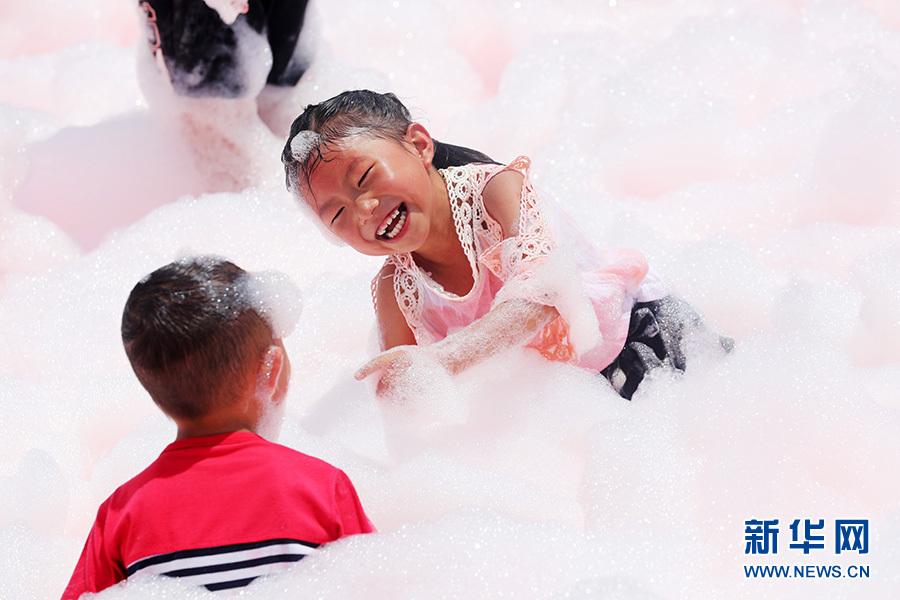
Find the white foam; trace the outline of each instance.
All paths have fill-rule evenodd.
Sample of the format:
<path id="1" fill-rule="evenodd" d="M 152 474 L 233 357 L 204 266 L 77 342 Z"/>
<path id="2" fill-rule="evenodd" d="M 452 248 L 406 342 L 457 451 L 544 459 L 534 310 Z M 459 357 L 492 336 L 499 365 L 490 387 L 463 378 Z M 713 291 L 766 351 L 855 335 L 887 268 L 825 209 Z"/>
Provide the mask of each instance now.
<path id="1" fill-rule="evenodd" d="M 120 345 L 119 320 L 127 293 L 140 277 L 186 253 L 223 255 L 251 272 L 284 272 L 304 293 L 302 315 L 273 315 L 275 323 L 299 318 L 285 344 L 294 369 L 280 441 L 334 463 L 349 474 L 380 534 L 341 541 L 306 559 L 289 573 L 256 583 L 242 597 L 264 600 L 293 596 L 344 598 L 894 598 L 899 584 L 900 499 L 898 270 L 900 241 L 896 168 L 900 14 L 894 3 L 877 0 L 686 2 L 356 2 L 345 0 L 313 4 L 321 32 L 314 63 L 297 89 L 300 107 L 356 86 L 395 91 L 411 108 L 426 112 L 436 138 L 485 150 L 499 160 L 530 154 L 535 182 L 552 193 L 601 247 L 638 247 L 675 289 L 739 342 L 726 360 L 695 351 L 687 374 L 653 376 L 630 403 L 578 368 L 546 362 L 532 351 L 504 353 L 457 377 L 415 381 L 405 390 L 422 395 L 415 413 L 383 405 L 351 374 L 369 357 L 374 324 L 369 284 L 381 261 L 326 244 L 283 188 L 276 139 L 247 132 L 233 135 L 258 162 L 258 188 L 210 195 L 173 130 L 160 124 L 170 108 L 134 97 L 136 75 L 122 58 L 139 37 L 132 8 L 119 0 L 43 1 L 12 4 L 0 27 L 0 240 L 0 588 L 10 600 L 60 597 L 100 502 L 174 439 L 174 430 L 135 380 Z M 790 520 L 869 518 L 870 554 L 799 553 L 788 548 Z M 746 579 L 743 564 L 870 564 L 869 580 Z M 173 580 L 139 580 L 106 591 L 105 598 L 212 598 Z M 744 521 L 752 518 L 781 519 L 778 557 L 744 555 Z M 48 209 L 43 219 L 22 211 L 25 193 Z"/>
<path id="2" fill-rule="evenodd" d="M 321 143 L 321 136 L 314 132 L 308 130 L 304 130 L 297 133 L 290 141 L 291 152 L 294 160 L 301 164 L 306 161 L 310 153 Z M 297 182 L 291 182 L 293 186 Z"/>
<path id="3" fill-rule="evenodd" d="M 265 318 L 272 328 L 276 337 L 281 338 L 287 337 L 294 331 L 302 309 L 302 298 L 299 290 L 289 277 L 282 273 L 271 271 L 249 273 L 246 279 L 246 289 L 243 293 L 249 296 L 248 302 Z"/>

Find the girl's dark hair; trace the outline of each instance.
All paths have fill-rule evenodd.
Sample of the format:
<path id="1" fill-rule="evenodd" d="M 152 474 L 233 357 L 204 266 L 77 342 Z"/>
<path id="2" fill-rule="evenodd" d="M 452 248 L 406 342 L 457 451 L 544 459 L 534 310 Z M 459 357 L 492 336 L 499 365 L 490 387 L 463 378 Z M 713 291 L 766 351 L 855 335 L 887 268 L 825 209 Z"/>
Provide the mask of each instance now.
<path id="1" fill-rule="evenodd" d="M 282 154 L 287 188 L 297 196 L 300 174 L 308 182 L 310 176 L 323 157 L 323 150 L 350 136 L 362 133 L 401 142 L 412 120 L 409 111 L 393 93 L 380 94 L 369 90 L 355 90 L 344 92 L 318 104 L 308 106 L 293 122 Z M 468 148 L 444 143 L 434 140 L 435 150 L 433 165 L 439 169 L 473 163 L 497 163 L 484 153 Z M 293 143 L 297 135 L 305 131 L 312 132 L 313 145 L 299 156 L 294 152 Z"/>

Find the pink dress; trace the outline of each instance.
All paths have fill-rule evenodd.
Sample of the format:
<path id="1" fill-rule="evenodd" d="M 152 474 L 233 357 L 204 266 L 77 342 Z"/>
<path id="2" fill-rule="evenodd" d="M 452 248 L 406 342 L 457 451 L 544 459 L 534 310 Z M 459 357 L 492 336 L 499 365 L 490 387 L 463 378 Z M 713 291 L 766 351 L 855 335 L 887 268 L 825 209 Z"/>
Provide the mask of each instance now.
<path id="1" fill-rule="evenodd" d="M 542 329 L 528 344 L 549 359 L 574 364 L 598 372 L 613 361 L 625 345 L 633 302 L 656 300 L 666 295 L 665 283 L 650 271 L 644 256 L 635 250 L 600 251 L 583 236 L 569 216 L 536 193 L 529 179 L 530 160 L 520 156 L 508 166 L 478 163 L 439 170 L 446 183 L 457 233 L 470 265 L 475 283 L 466 295 L 460 296 L 446 291 L 418 266 L 410 253 L 390 255 L 385 262 L 394 266 L 393 285 L 397 302 L 419 346 L 439 341 L 483 316 L 494 306 L 507 300 L 522 299 L 556 307 L 560 316 Z M 484 208 L 483 190 L 492 177 L 507 169 L 520 172 L 524 177 L 520 200 L 520 215 L 515 231 L 508 236 Z"/>

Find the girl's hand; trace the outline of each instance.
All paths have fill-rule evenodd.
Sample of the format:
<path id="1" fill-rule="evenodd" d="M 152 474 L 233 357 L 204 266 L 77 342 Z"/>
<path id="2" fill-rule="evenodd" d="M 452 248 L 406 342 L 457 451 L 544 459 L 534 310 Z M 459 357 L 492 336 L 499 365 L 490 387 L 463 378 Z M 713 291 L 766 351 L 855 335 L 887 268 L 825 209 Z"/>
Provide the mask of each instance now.
<path id="1" fill-rule="evenodd" d="M 409 346 L 398 346 L 380 354 L 359 368 L 354 376 L 357 381 L 361 381 L 370 375 L 398 363 L 395 368 L 402 368 L 406 366 L 411 362 L 407 354 Z"/>
<path id="2" fill-rule="evenodd" d="M 358 369 L 354 376 L 358 380 L 362 380 L 366 378 L 370 375 L 388 366 L 393 362 L 403 360 L 406 353 L 406 346 L 399 346 L 378 355 Z"/>
<path id="3" fill-rule="evenodd" d="M 385 416 L 387 425 L 417 436 L 427 433 L 437 427 L 462 423 L 468 418 L 468 406 L 459 392 L 447 367 L 441 360 L 439 354 L 433 351 L 434 346 L 422 347 L 414 345 L 398 346 L 375 357 L 357 371 L 356 378 L 363 379 L 372 375 L 377 375 L 376 393 L 381 401 L 379 406 Z"/>
<path id="4" fill-rule="evenodd" d="M 393 390 L 399 380 L 402 380 L 413 364 L 414 358 L 413 353 L 421 350 L 415 346 L 398 346 L 378 355 L 360 368 L 354 375 L 357 380 L 362 380 L 376 373 L 381 372 L 376 388 L 376 393 L 380 396 L 388 394 Z"/>

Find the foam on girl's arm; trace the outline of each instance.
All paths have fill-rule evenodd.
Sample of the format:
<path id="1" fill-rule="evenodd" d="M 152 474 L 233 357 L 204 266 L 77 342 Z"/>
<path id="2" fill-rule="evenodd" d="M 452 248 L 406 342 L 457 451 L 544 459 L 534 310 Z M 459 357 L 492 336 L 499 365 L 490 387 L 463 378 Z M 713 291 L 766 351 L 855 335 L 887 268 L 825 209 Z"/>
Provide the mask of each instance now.
<path id="1" fill-rule="evenodd" d="M 577 362 L 578 356 L 601 342 L 600 328 L 593 308 L 585 292 L 582 279 L 575 266 L 575 257 L 566 250 L 565 240 L 556 240 L 541 199 L 531 184 L 529 176 L 530 162 L 526 157 L 519 157 L 509 166 L 509 170 L 501 173 L 516 173 L 521 184 L 516 192 L 517 218 L 511 225 L 504 225 L 504 239 L 485 251 L 481 257 L 481 262 L 505 283 L 493 302 L 495 306 L 517 299 L 554 308 L 562 320 L 557 325 L 557 334 L 551 337 L 565 337 L 566 352 L 545 352 L 546 348 L 538 347 L 548 358 Z M 491 181 L 484 188 L 485 205 L 492 199 Z M 508 187 L 513 178 L 507 177 L 503 183 L 507 195 L 513 191 Z"/>
<path id="2" fill-rule="evenodd" d="M 412 373 L 427 374 L 430 381 L 436 385 L 449 374 L 455 374 L 508 348 L 523 345 L 547 324 L 557 318 L 558 314 L 554 308 L 522 300 L 512 300 L 498 306 L 476 321 L 438 342 L 424 346 L 399 346 L 380 354 L 361 367 L 354 376 L 359 380 L 380 372 L 376 390 L 379 395 L 389 395 L 405 387 L 422 387 L 421 377 L 411 377 Z"/>
<path id="3" fill-rule="evenodd" d="M 493 306 L 499 306 L 515 300 L 526 301 L 551 307 L 560 318 L 559 331 L 555 337 L 564 337 L 568 349 L 564 354 L 547 357 L 568 362 L 578 362 L 578 357 L 602 342 L 602 336 L 596 313 L 584 289 L 584 281 L 576 269 L 574 257 L 564 249 L 557 248 L 544 255 L 520 262 L 514 272 L 505 280 L 504 285 L 495 297 Z M 547 355 L 539 344 L 537 348 Z"/>
<path id="4" fill-rule="evenodd" d="M 554 307 L 519 299 L 514 299 L 497 305 L 482 317 L 461 330 L 432 345 L 424 347 L 424 351 L 430 354 L 449 372 L 455 374 L 508 348 L 523 345 L 545 326 L 558 317 L 558 313 Z"/>

